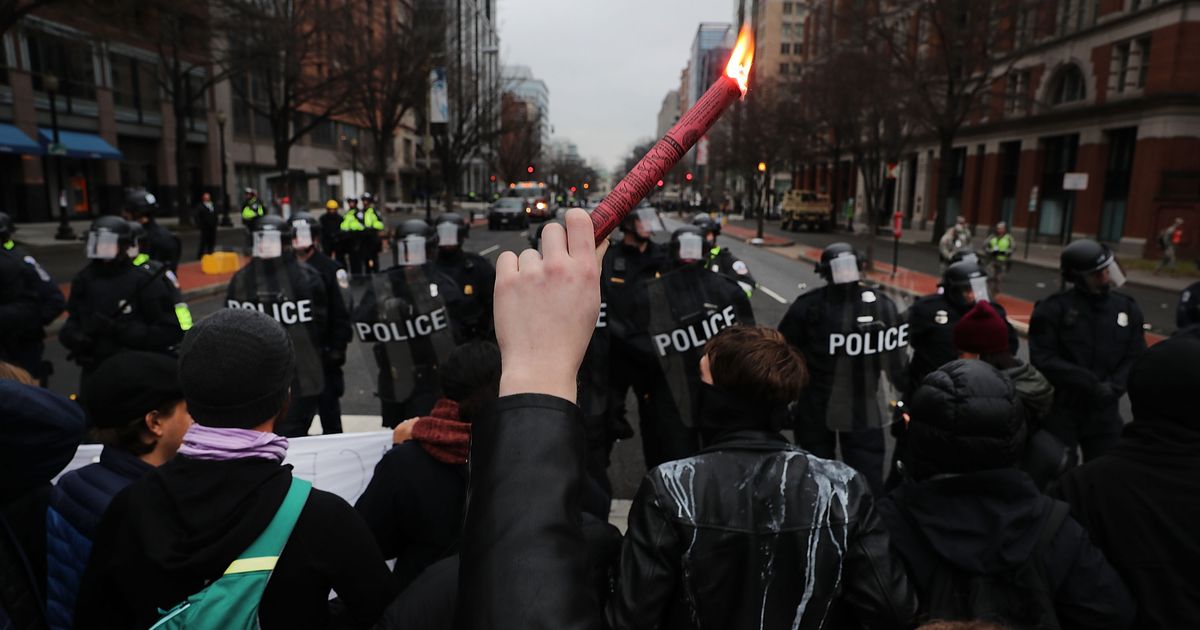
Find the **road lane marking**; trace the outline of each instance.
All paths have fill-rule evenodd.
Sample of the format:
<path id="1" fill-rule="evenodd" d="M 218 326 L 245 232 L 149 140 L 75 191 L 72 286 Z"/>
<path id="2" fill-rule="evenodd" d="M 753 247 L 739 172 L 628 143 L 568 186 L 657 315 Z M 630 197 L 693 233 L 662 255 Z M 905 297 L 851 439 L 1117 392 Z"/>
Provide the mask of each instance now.
<path id="1" fill-rule="evenodd" d="M 765 286 L 760 285 L 759 288 L 762 292 L 766 294 L 782 304 L 787 304 L 788 302 L 786 299 L 777 293 Z"/>
<path id="2" fill-rule="evenodd" d="M 494 245 L 481 251 L 478 255 L 486 256 L 500 249 L 500 245 Z"/>

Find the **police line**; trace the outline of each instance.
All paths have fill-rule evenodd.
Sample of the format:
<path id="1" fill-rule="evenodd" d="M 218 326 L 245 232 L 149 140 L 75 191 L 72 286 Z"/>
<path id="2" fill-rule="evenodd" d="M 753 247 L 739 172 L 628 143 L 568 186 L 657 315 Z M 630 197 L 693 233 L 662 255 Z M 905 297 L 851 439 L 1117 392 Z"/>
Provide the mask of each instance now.
<path id="1" fill-rule="evenodd" d="M 314 487 L 338 495 L 353 505 L 365 490 L 372 477 L 376 465 L 382 457 L 392 446 L 392 430 L 359 433 L 347 433 L 324 436 L 313 436 L 289 439 L 289 449 L 284 463 L 292 465 L 297 476 L 313 483 Z M 98 461 L 103 446 L 96 444 L 85 444 L 78 448 L 73 459 L 53 481 L 57 484 L 58 478 L 68 472 Z"/>

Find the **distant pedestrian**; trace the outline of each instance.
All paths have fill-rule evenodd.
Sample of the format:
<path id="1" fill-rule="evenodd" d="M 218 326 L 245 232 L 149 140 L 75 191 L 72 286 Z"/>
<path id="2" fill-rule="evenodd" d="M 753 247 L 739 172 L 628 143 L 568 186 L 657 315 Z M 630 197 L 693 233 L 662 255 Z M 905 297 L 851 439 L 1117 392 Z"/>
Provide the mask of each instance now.
<path id="1" fill-rule="evenodd" d="M 338 249 L 338 241 L 341 235 L 341 229 L 342 217 L 339 211 L 341 206 L 337 200 L 329 199 L 326 203 L 326 212 L 318 219 L 321 231 L 320 235 L 321 249 L 326 255 L 339 261 L 344 268 L 347 263 L 346 258 Z"/>
<path id="2" fill-rule="evenodd" d="M 985 241 L 984 251 L 988 258 L 988 278 L 989 292 L 993 297 L 998 295 L 1000 282 L 1007 274 L 1011 268 L 1011 259 L 1015 248 L 1012 236 L 1008 233 L 1007 224 L 1002 221 L 996 224 L 993 234 Z"/>
<path id="3" fill-rule="evenodd" d="M 939 241 L 939 255 L 944 269 L 949 264 L 953 254 L 963 248 L 969 247 L 971 242 L 971 237 L 965 217 L 958 215 L 954 225 L 948 228 Z"/>
<path id="4" fill-rule="evenodd" d="M 200 240 L 196 259 L 200 259 L 206 254 L 211 254 L 215 251 L 218 216 L 209 192 L 205 192 L 201 195 L 199 204 L 194 208 L 194 220 L 200 231 Z"/>
<path id="5" fill-rule="evenodd" d="M 1159 274 L 1162 270 L 1167 269 L 1172 276 L 1177 272 L 1176 261 L 1176 247 L 1182 243 L 1183 230 L 1182 232 L 1183 218 L 1176 217 L 1172 224 L 1160 233 L 1158 237 L 1158 245 L 1162 250 L 1162 258 L 1154 271 L 1155 276 Z"/>

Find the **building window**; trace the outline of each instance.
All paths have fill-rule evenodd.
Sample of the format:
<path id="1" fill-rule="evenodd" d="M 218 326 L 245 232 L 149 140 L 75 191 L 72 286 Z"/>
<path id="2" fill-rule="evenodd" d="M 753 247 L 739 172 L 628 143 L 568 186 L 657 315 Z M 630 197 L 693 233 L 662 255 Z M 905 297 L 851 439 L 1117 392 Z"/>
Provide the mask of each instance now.
<path id="1" fill-rule="evenodd" d="M 59 81 L 59 90 L 57 96 L 66 98 L 58 102 L 65 103 L 65 111 L 73 111 L 73 101 L 77 99 L 95 101 L 95 73 L 91 44 L 84 42 L 76 41 L 39 32 L 28 32 L 27 36 L 32 83 L 35 91 L 44 92 L 43 77 L 48 74 L 56 76 Z"/>
<path id="2" fill-rule="evenodd" d="M 1020 49 L 1033 43 L 1034 39 L 1034 29 L 1036 22 L 1036 13 L 1034 8 L 1023 8 L 1018 11 L 1016 29 L 1016 48 Z"/>
<path id="3" fill-rule="evenodd" d="M 234 102 L 233 107 L 234 129 L 235 134 L 243 136 L 251 136 L 270 139 L 273 135 L 269 118 L 261 113 L 269 107 L 265 85 L 261 79 L 252 74 L 248 74 L 233 83 L 233 92 Z M 250 108 L 253 103 L 255 109 Z"/>
<path id="4" fill-rule="evenodd" d="M 791 44 L 786 42 L 781 44 L 781 55 L 791 55 Z"/>
<path id="5" fill-rule="evenodd" d="M 1060 71 L 1053 86 L 1051 105 L 1060 105 L 1072 103 L 1084 100 L 1086 93 L 1085 79 L 1078 66 L 1071 64 Z"/>
<path id="6" fill-rule="evenodd" d="M 324 146 L 335 146 L 336 140 L 335 125 L 333 121 L 327 119 L 316 124 L 310 132 L 310 140 L 313 145 Z"/>
<path id="7" fill-rule="evenodd" d="M 781 63 L 779 72 L 784 75 L 789 74 L 790 68 L 790 63 Z"/>
<path id="8" fill-rule="evenodd" d="M 136 61 L 129 57 L 113 54 L 109 59 L 112 81 L 112 88 L 114 100 L 114 104 L 118 107 L 133 109 L 137 109 L 137 94 L 135 86 Z"/>
<path id="9" fill-rule="evenodd" d="M 1144 88 L 1146 83 L 1149 65 L 1151 40 L 1150 36 L 1146 36 L 1113 44 L 1110 77 L 1110 92 L 1118 94 L 1131 90 Z"/>
<path id="10" fill-rule="evenodd" d="M 782 7 L 782 13 L 785 15 L 789 15 L 793 13 L 794 3 L 792 2 L 783 2 Z"/>
<path id="11" fill-rule="evenodd" d="M 1095 19 L 1095 3 L 1091 0 L 1059 0 L 1056 21 L 1058 35 L 1065 35 L 1076 32 L 1094 23 Z"/>
<path id="12" fill-rule="evenodd" d="M 1010 74 L 1006 80 L 1004 113 L 1008 116 L 1028 113 L 1029 89 L 1031 74 L 1029 70 L 1018 70 Z"/>

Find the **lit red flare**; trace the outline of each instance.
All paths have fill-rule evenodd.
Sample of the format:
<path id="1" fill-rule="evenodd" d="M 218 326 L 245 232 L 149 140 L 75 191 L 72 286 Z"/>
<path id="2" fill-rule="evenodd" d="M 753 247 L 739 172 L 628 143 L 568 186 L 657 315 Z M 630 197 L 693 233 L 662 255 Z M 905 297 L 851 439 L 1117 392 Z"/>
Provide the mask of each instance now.
<path id="1" fill-rule="evenodd" d="M 591 214 L 597 245 L 606 239 L 632 210 L 670 170 L 709 130 L 732 103 L 745 95 L 748 89 L 749 74 L 753 59 L 753 38 L 748 26 L 743 26 L 725 72 L 680 120 L 637 164 L 614 188 Z"/>

